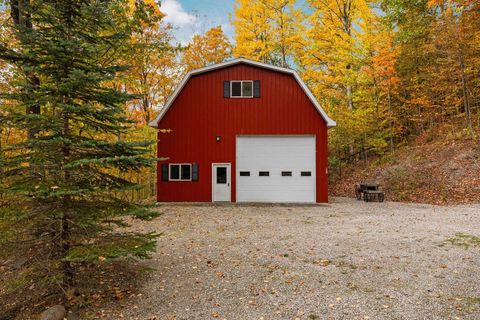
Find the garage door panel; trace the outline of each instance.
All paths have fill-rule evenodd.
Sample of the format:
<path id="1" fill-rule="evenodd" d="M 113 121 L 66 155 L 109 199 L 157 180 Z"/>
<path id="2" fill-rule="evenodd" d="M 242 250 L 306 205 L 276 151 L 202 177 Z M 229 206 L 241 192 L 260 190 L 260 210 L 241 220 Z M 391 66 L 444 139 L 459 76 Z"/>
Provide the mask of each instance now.
<path id="1" fill-rule="evenodd" d="M 242 202 L 315 202 L 315 140 L 313 136 L 243 136 L 237 138 L 237 201 Z M 249 171 L 251 176 L 240 176 L 241 171 Z M 268 171 L 270 176 L 259 176 L 260 171 Z M 302 171 L 310 171 L 312 176 L 301 176 Z M 282 176 L 282 171 L 292 172 L 292 176 Z"/>
<path id="2" fill-rule="evenodd" d="M 279 186 L 259 185 L 251 185 L 250 188 L 239 188 L 239 191 L 246 191 L 246 192 L 250 191 L 254 192 L 261 191 L 283 191 L 286 189 L 283 187 Z M 312 189 L 311 188 L 310 186 L 298 185 L 300 186 L 291 186 L 288 191 L 289 192 L 302 191 L 308 192 Z M 254 190 L 251 189 L 254 188 Z"/>

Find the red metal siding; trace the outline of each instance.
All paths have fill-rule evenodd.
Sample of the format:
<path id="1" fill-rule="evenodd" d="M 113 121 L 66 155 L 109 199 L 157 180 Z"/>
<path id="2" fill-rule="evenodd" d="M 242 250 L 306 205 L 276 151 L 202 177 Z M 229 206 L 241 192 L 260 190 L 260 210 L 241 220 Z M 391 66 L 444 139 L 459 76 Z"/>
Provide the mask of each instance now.
<path id="1" fill-rule="evenodd" d="M 317 202 L 328 202 L 327 155 L 327 128 L 326 123 L 292 75 L 243 64 L 239 64 L 225 68 L 194 76 L 187 83 L 159 124 L 159 129 L 171 129 L 170 133 L 158 133 L 158 154 L 162 157 L 169 157 L 168 163 L 199 163 L 199 180 L 195 182 L 170 182 L 160 181 L 161 170 L 157 170 L 158 190 L 157 199 L 161 202 L 179 202 L 183 201 L 206 202 L 212 201 L 212 163 L 231 163 L 231 171 L 232 201 L 235 201 L 236 189 L 235 143 L 237 135 L 316 135 L 316 192 Z M 223 80 L 261 80 L 261 97 L 240 99 L 234 98 L 223 98 Z M 221 142 L 216 142 L 216 135 L 221 136 Z"/>

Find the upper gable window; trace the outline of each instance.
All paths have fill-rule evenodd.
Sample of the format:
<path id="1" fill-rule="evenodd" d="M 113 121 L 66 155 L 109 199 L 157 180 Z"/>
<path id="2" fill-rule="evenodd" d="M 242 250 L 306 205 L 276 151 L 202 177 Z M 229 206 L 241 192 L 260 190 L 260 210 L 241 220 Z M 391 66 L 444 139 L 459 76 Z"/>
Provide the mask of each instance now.
<path id="1" fill-rule="evenodd" d="M 252 98 L 253 96 L 253 82 L 254 81 L 251 80 L 247 81 L 230 81 L 230 96 L 233 98 L 237 97 L 238 98 Z"/>
<path id="2" fill-rule="evenodd" d="M 223 94 L 224 98 L 260 98 L 260 92 L 261 94 L 260 85 L 260 80 L 223 80 Z"/>

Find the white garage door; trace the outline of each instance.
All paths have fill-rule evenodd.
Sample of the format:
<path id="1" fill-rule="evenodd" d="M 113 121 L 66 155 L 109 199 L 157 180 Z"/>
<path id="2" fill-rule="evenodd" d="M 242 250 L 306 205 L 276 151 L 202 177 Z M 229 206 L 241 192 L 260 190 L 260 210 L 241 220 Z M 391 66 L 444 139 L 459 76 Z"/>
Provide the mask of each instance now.
<path id="1" fill-rule="evenodd" d="M 315 140 L 313 136 L 241 136 L 236 139 L 236 189 L 238 202 L 315 202 Z"/>

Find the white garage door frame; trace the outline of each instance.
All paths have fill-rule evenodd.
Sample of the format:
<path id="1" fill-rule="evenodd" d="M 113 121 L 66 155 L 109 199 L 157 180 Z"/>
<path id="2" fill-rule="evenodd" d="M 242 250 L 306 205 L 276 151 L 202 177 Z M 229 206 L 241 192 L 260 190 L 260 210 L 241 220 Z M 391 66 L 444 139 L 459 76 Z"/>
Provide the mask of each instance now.
<path id="1" fill-rule="evenodd" d="M 235 189 L 237 202 L 273 202 L 296 203 L 316 203 L 317 197 L 317 177 L 316 173 L 317 169 L 317 158 L 316 141 L 317 137 L 313 134 L 297 135 L 265 135 L 243 134 L 241 135 L 236 135 L 235 142 L 235 172 L 232 174 L 235 174 Z M 241 169 L 239 165 L 239 161 L 238 142 L 239 138 L 291 138 L 289 137 L 296 138 L 311 138 L 313 142 L 313 168 L 311 168 L 312 173 L 313 185 L 313 199 L 305 201 L 261 201 L 256 200 L 252 201 L 239 199 L 239 182 L 240 178 L 239 174 Z M 300 168 L 291 168 L 296 171 L 294 173 L 300 174 L 299 173 Z"/>

